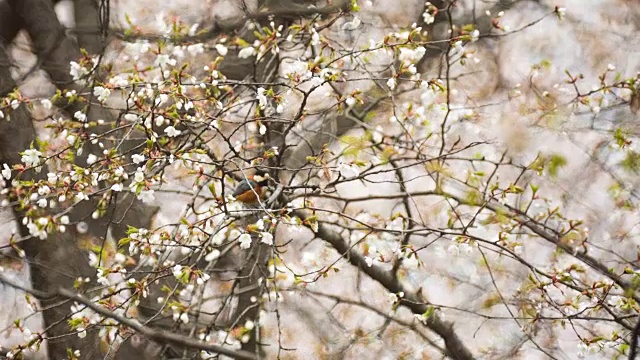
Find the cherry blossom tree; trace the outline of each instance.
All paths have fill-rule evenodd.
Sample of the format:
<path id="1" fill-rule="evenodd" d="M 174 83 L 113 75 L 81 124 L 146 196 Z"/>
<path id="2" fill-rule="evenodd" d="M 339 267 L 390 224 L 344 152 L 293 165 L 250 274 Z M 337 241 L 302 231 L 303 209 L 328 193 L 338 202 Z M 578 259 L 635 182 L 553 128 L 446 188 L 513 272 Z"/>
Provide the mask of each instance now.
<path id="1" fill-rule="evenodd" d="M 353 357 L 466 359 L 540 356 L 553 359 L 582 357 L 635 358 L 639 331 L 637 190 L 640 161 L 634 117 L 640 103 L 636 88 L 637 74 L 614 66 L 615 53 L 601 63 L 569 63 L 560 43 L 525 50 L 526 59 L 518 58 L 518 43 L 547 41 L 536 29 L 564 35 L 565 47 L 573 47 L 588 15 L 544 1 L 406 1 L 406 9 L 395 9 L 381 1 L 303 1 L 283 0 L 184 2 L 181 13 L 168 13 L 142 2 L 74 0 L 74 27 L 65 29 L 51 0 L 0 1 L 0 163 L 3 182 L 2 206 L 18 224 L 3 249 L 0 283 L 24 296 L 33 313 L 13 320 L 3 331 L 20 334 L 21 340 L 3 351 L 8 359 L 47 355 L 52 358 L 236 359 Z M 254 204 L 234 198 L 235 188 L 258 172 L 266 174 L 267 184 Z M 28 263 L 31 280 L 26 284 L 12 277 L 14 263 Z M 49 88 L 29 91 L 29 79 L 38 76 Z M 42 316 L 43 328 L 31 327 L 24 321 L 35 314 Z M 31 64 L 20 63 L 23 48 L 30 49 Z M 205 17 L 205 5 L 216 11 Z"/>

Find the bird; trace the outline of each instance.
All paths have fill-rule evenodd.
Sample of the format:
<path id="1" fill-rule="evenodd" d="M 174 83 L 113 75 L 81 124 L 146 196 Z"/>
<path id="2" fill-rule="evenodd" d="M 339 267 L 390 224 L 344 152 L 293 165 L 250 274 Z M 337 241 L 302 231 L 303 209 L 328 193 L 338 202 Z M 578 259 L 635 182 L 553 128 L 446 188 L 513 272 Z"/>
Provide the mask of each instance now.
<path id="1" fill-rule="evenodd" d="M 269 174 L 259 169 L 254 175 L 250 175 L 238 184 L 233 193 L 236 200 L 246 204 L 255 204 L 258 200 L 263 198 L 265 192 L 263 187 L 268 186 Z"/>

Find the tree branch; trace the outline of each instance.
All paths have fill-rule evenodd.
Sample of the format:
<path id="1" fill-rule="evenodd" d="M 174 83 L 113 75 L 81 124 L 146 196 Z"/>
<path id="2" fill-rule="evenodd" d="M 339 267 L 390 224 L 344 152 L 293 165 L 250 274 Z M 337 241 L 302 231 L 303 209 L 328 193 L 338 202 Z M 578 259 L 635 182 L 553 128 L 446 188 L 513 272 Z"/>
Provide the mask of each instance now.
<path id="1" fill-rule="evenodd" d="M 222 19 L 218 19 L 206 30 L 192 36 L 170 37 L 171 41 L 176 44 L 183 43 L 204 42 L 212 39 L 221 34 L 236 31 L 244 27 L 245 23 L 249 20 L 258 21 L 264 21 L 274 17 L 277 18 L 288 18 L 307 17 L 317 15 L 328 15 L 344 11 L 349 11 L 350 7 L 350 1 L 346 0 L 334 0 L 332 5 L 328 5 L 324 7 L 306 6 L 296 3 L 292 0 L 274 0 L 265 2 L 268 3 L 256 11 L 246 11 L 244 16 Z M 168 35 L 152 33 L 141 33 L 125 34 L 124 29 L 120 29 L 113 34 L 118 38 L 128 41 L 139 39 L 143 39 L 151 41 L 166 40 Z"/>
<path id="2" fill-rule="evenodd" d="M 638 337 L 640 333 L 640 320 L 638 320 L 631 334 L 631 338 L 630 351 L 628 359 L 631 360 L 635 360 L 637 353 L 638 341 Z"/>
<path id="3" fill-rule="evenodd" d="M 428 311 L 429 307 L 424 300 L 409 292 L 391 273 L 376 265 L 368 266 L 363 256 L 346 242 L 340 234 L 332 230 L 325 225 L 319 224 L 318 231 L 314 233 L 317 237 L 327 242 L 339 252 L 345 259 L 386 288 L 389 292 L 397 294 L 404 291 L 405 296 L 400 300 L 400 304 L 408 308 L 415 314 L 422 315 Z M 442 320 L 436 313 L 432 313 L 426 321 L 426 327 L 433 331 L 437 334 L 444 340 L 447 352 L 447 355 L 457 360 L 470 360 L 474 358 L 472 354 L 455 332 L 452 323 Z M 299 210 L 292 213 L 304 221 L 308 216 L 304 211 Z"/>
<path id="4" fill-rule="evenodd" d="M 586 264 L 590 267 L 611 280 L 620 287 L 626 290 L 633 290 L 632 284 L 614 273 L 605 265 L 585 252 L 578 251 L 567 244 L 562 242 L 562 236 L 552 231 L 533 220 L 527 215 L 509 206 L 499 204 L 496 200 L 488 200 L 481 204 L 473 203 L 455 195 L 450 193 L 443 193 L 443 196 L 450 198 L 461 204 L 472 206 L 481 206 L 486 208 L 497 214 L 501 214 L 510 218 L 527 228 L 540 237 L 548 242 L 553 244 L 567 253 Z M 640 297 L 633 292 L 633 298 L 640 303 Z"/>
<path id="5" fill-rule="evenodd" d="M 59 288 L 51 293 L 40 291 L 23 286 L 1 275 L 0 276 L 0 282 L 15 288 L 26 292 L 40 299 L 50 299 L 59 296 L 86 306 L 97 313 L 103 316 L 114 320 L 155 341 L 164 342 L 197 350 L 212 352 L 231 357 L 235 359 L 248 360 L 252 360 L 256 359 L 251 353 L 232 350 L 218 345 L 208 344 L 184 336 L 169 332 L 163 331 L 159 331 L 143 325 L 133 319 L 124 317 L 104 308 L 77 294 L 65 288 Z"/>

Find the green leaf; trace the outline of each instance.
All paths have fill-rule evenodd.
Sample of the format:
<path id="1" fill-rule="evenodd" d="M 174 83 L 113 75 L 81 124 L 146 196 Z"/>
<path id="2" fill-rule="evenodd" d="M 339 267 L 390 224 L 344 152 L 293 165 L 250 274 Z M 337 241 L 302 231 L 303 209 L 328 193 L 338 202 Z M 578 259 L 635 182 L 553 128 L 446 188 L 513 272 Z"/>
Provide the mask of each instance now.
<path id="1" fill-rule="evenodd" d="M 625 131 L 621 128 L 617 128 L 615 131 L 614 136 L 614 140 L 616 140 L 616 144 L 620 147 L 623 148 L 631 143 L 631 142 L 627 137 L 627 135 Z"/>
<path id="2" fill-rule="evenodd" d="M 125 14 L 125 19 L 126 23 L 130 26 L 134 26 L 134 25 L 129 15 L 127 14 Z"/>
<path id="3" fill-rule="evenodd" d="M 126 233 L 128 235 L 130 235 L 138 232 L 138 228 L 134 227 L 130 225 L 128 225 Z"/>
<path id="4" fill-rule="evenodd" d="M 342 143 L 347 145 L 344 150 L 343 153 L 344 156 L 357 156 L 366 146 L 366 141 L 363 137 L 355 136 L 342 136 L 340 139 Z"/>
<path id="5" fill-rule="evenodd" d="M 548 167 L 549 173 L 551 177 L 556 177 L 559 169 L 567 164 L 567 163 L 566 159 L 562 156 L 558 154 L 553 154 L 549 159 L 549 163 Z"/>
<path id="6" fill-rule="evenodd" d="M 428 309 L 421 315 L 425 318 L 423 319 L 428 319 L 434 314 L 435 310 L 434 306 L 430 305 L 426 308 Z"/>
<path id="7" fill-rule="evenodd" d="M 532 191 L 533 195 L 535 195 L 539 189 L 539 185 L 536 185 L 530 184 L 530 187 Z"/>
<path id="8" fill-rule="evenodd" d="M 629 172 L 636 172 L 640 170 L 640 153 L 630 150 L 629 150 L 626 155 L 625 159 L 621 161 L 621 165 L 624 169 L 625 170 Z"/>
<path id="9" fill-rule="evenodd" d="M 131 240 L 131 238 L 121 238 L 118 242 L 118 247 L 120 247 L 129 244 Z"/>
<path id="10" fill-rule="evenodd" d="M 629 350 L 629 345 L 626 343 L 621 343 L 619 347 L 619 351 L 624 354 Z"/>
<path id="11" fill-rule="evenodd" d="M 465 199 L 469 204 L 474 205 L 478 205 L 482 204 L 483 197 L 481 192 L 477 190 L 473 189 L 466 193 Z"/>

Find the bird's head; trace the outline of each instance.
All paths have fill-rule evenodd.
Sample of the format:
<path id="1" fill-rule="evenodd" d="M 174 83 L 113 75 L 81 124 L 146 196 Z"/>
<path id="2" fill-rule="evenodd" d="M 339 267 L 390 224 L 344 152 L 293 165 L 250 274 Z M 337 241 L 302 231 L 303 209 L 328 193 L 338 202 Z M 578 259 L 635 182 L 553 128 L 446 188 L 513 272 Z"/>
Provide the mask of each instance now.
<path id="1" fill-rule="evenodd" d="M 253 180 L 261 186 L 263 186 L 267 185 L 270 178 L 270 176 L 266 171 L 262 170 L 257 170 L 253 176 Z"/>

